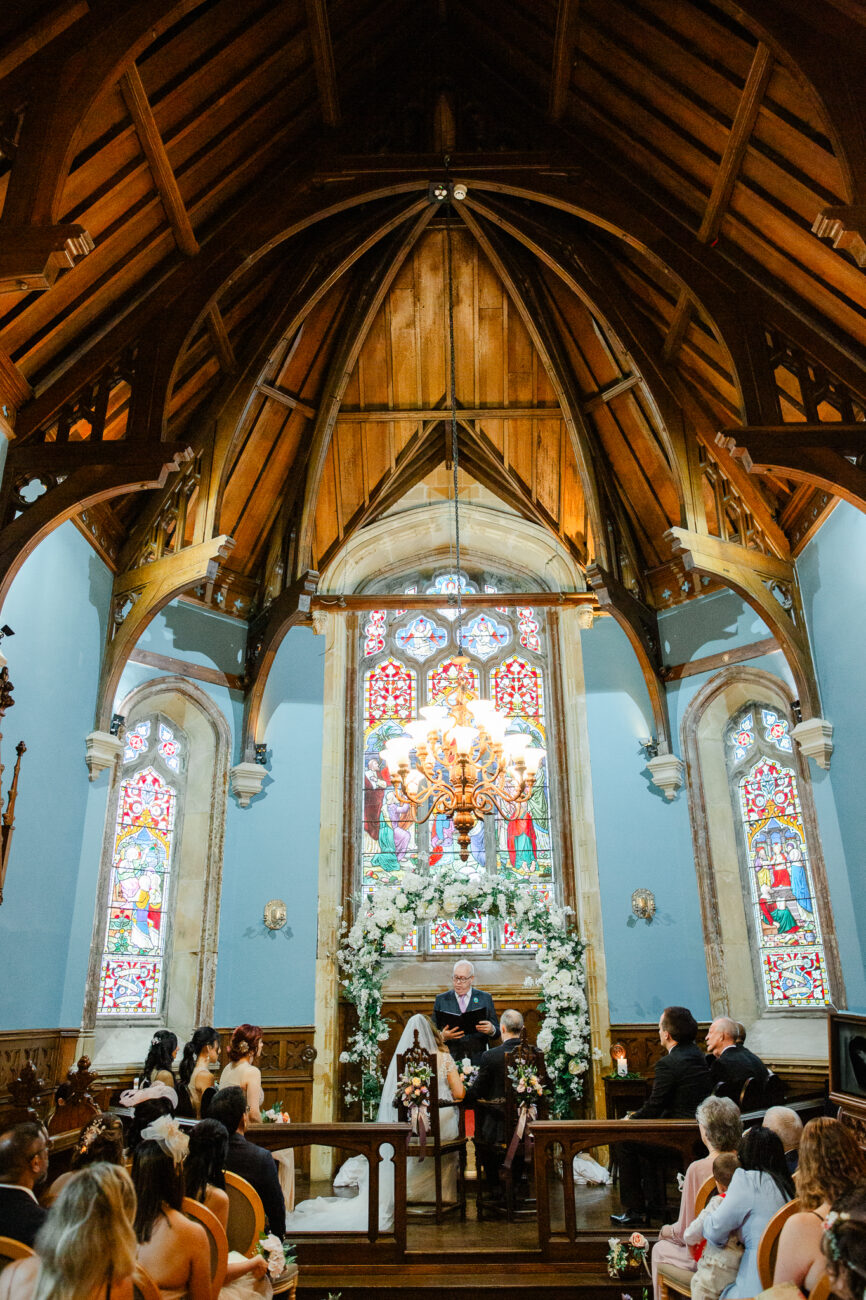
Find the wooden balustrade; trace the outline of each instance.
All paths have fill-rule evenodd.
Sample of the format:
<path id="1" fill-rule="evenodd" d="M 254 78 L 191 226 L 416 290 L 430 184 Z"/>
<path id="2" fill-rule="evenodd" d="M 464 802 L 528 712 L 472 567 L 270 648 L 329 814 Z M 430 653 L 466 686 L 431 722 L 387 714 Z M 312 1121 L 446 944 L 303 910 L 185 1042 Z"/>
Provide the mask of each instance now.
<path id="1" fill-rule="evenodd" d="M 539 1241 L 542 1256 L 547 1259 L 575 1259 L 577 1255 L 578 1228 L 573 1178 L 571 1174 L 574 1156 L 595 1147 L 607 1147 L 618 1141 L 630 1141 L 669 1148 L 680 1157 L 683 1170 L 692 1160 L 700 1137 L 697 1123 L 692 1120 L 586 1120 L 571 1121 L 552 1120 L 533 1123 L 531 1129 L 533 1138 Z M 552 1212 L 552 1184 L 555 1178 L 561 1178 L 563 1197 L 563 1227 L 554 1227 Z"/>
<path id="2" fill-rule="evenodd" d="M 404 1259 L 406 1248 L 406 1196 L 407 1150 L 412 1126 L 406 1123 L 369 1124 L 359 1123 L 293 1123 L 287 1124 L 252 1124 L 245 1130 L 247 1139 L 269 1150 L 307 1148 L 314 1146 L 328 1147 L 350 1155 L 363 1155 L 367 1159 L 370 1172 L 368 1187 L 368 1223 L 366 1231 L 332 1233 L 300 1232 L 293 1227 L 288 1235 L 298 1244 L 297 1257 L 300 1264 L 331 1263 L 340 1252 L 339 1242 L 346 1248 L 346 1260 L 355 1263 L 398 1263 Z M 383 1159 L 381 1148 L 387 1144 L 393 1148 L 394 1180 L 394 1215 L 392 1229 L 384 1230 L 379 1228 L 379 1166 Z"/>

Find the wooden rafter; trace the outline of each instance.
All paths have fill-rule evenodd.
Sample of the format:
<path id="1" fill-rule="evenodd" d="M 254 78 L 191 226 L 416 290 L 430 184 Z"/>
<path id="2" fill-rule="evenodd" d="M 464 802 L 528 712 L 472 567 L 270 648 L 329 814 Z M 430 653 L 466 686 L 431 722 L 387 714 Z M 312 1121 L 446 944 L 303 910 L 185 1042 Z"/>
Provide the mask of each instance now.
<path id="1" fill-rule="evenodd" d="M 725 429 L 717 435 L 717 444 L 743 465 L 748 474 L 777 473 L 795 481 L 822 488 L 862 511 L 866 511 L 866 470 L 862 463 L 866 450 L 866 423 L 843 426 L 838 424 L 771 426 L 756 428 Z"/>
<path id="2" fill-rule="evenodd" d="M 548 116 L 552 122 L 559 123 L 565 115 L 578 39 L 579 0 L 558 0 L 548 107 Z"/>
<path id="3" fill-rule="evenodd" d="M 340 126 L 341 117 L 337 82 L 327 9 L 327 0 L 305 0 L 308 27 L 323 122 L 328 127 Z"/>
<path id="4" fill-rule="evenodd" d="M 179 251 L 191 257 L 199 252 L 200 246 L 195 234 L 151 106 L 137 66 L 133 63 L 120 79 L 120 87 L 123 98 L 134 124 L 139 141 L 146 158 Z"/>

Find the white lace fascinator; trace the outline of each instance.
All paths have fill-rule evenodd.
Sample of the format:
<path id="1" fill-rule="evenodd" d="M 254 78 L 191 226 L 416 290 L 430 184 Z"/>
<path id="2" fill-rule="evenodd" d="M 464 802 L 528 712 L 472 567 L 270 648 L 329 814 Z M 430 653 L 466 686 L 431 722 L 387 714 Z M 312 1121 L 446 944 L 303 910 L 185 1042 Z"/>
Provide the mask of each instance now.
<path id="1" fill-rule="evenodd" d="M 167 1099 L 175 1110 L 178 1104 L 178 1096 L 175 1089 L 159 1081 L 144 1088 L 134 1088 L 124 1091 L 119 1098 L 122 1107 L 133 1108 L 143 1102 L 151 1100 Z"/>
<path id="2" fill-rule="evenodd" d="M 154 1140 L 166 1154 L 170 1156 L 176 1165 L 183 1162 L 187 1154 L 189 1146 L 189 1138 L 181 1129 L 177 1121 L 169 1115 L 163 1115 L 143 1129 L 141 1135 L 141 1140 Z"/>

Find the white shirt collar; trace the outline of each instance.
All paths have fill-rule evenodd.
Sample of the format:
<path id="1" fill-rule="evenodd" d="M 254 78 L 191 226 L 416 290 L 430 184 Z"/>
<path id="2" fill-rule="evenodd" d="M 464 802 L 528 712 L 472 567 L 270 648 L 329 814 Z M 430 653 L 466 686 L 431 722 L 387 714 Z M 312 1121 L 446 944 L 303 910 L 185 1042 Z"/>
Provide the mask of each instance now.
<path id="1" fill-rule="evenodd" d="M 15 1190 L 23 1192 L 31 1197 L 34 1202 L 38 1204 L 38 1200 L 33 1190 L 25 1186 L 17 1184 L 8 1184 L 2 1183 L 0 1185 L 0 1189 Z"/>

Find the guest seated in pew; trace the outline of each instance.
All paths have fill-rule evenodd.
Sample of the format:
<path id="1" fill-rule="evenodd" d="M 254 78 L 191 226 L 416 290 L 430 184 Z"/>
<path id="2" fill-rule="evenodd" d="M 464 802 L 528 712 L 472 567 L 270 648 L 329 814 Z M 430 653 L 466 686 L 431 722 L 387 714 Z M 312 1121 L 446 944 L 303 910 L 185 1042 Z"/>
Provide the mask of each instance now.
<path id="1" fill-rule="evenodd" d="M 124 1137 L 122 1121 L 116 1116 L 106 1112 L 96 1116 L 83 1126 L 71 1157 L 71 1169 L 54 1180 L 42 1197 L 42 1204 L 47 1208 L 53 1204 L 64 1187 L 79 1169 L 98 1163 L 106 1163 L 121 1166 L 124 1160 Z"/>
<path id="2" fill-rule="evenodd" d="M 285 1202 L 278 1175 L 276 1162 L 270 1152 L 248 1141 L 244 1135 L 247 1126 L 248 1114 L 247 1099 L 242 1087 L 221 1087 L 210 1107 L 209 1118 L 224 1125 L 229 1135 L 229 1142 L 225 1168 L 243 1178 L 253 1186 L 261 1198 L 270 1231 L 282 1238 L 285 1233 Z"/>
<path id="3" fill-rule="evenodd" d="M 138 1243 L 138 1260 L 157 1284 L 164 1300 L 211 1300 L 210 1249 L 205 1229 L 181 1213 L 185 1189 L 183 1166 L 189 1140 L 174 1119 L 162 1115 L 144 1130 L 133 1157 L 132 1177 L 138 1200 L 134 1225 Z"/>
<path id="4" fill-rule="evenodd" d="M 627 1117 L 633 1119 L 692 1118 L 698 1105 L 712 1090 L 706 1058 L 696 1044 L 698 1026 L 690 1011 L 682 1007 L 667 1007 L 659 1019 L 659 1037 L 666 1054 L 656 1064 L 651 1095 L 641 1108 Z M 665 1218 L 660 1172 L 669 1153 L 665 1147 L 626 1141 L 616 1144 L 623 1213 L 610 1215 L 611 1221 L 621 1227 L 642 1226 L 653 1218 Z"/>
<path id="5" fill-rule="evenodd" d="M 757 1264 L 757 1255 L 760 1239 L 770 1219 L 794 1194 L 793 1184 L 788 1172 L 780 1139 L 768 1129 L 759 1127 L 747 1130 L 738 1146 L 740 1166 L 734 1173 L 726 1197 L 712 1200 L 703 1221 L 704 1236 L 709 1244 L 721 1248 L 726 1246 L 732 1233 L 736 1233 L 745 1248 L 735 1280 L 722 1293 L 722 1300 L 746 1300 L 757 1295 L 761 1288 Z"/>
<path id="6" fill-rule="evenodd" d="M 860 1186 L 835 1202 L 828 1218 L 822 1242 L 822 1248 L 833 1295 L 840 1300 L 862 1300 L 866 1292 L 866 1186 Z"/>
<path id="7" fill-rule="evenodd" d="M 773 1280 L 774 1284 L 791 1282 L 807 1295 L 825 1270 L 822 1249 L 823 1225 L 832 1204 L 858 1186 L 866 1186 L 866 1157 L 850 1130 L 835 1119 L 821 1117 L 812 1120 L 803 1128 L 796 1191 L 802 1209 L 785 1222 L 780 1235 Z"/>
<path id="8" fill-rule="evenodd" d="M 776 1133 L 782 1141 L 789 1173 L 793 1176 L 798 1169 L 799 1147 L 803 1131 L 803 1123 L 798 1113 L 789 1107 L 781 1106 L 769 1107 L 764 1116 L 763 1126 Z"/>
<path id="9" fill-rule="evenodd" d="M 178 1090 L 185 1117 L 200 1118 L 202 1111 L 202 1096 L 216 1084 L 211 1068 L 219 1061 L 220 1040 L 216 1030 L 208 1025 L 196 1029 L 191 1038 L 185 1045 L 178 1073 Z"/>
<path id="10" fill-rule="evenodd" d="M 17 1125 L 0 1135 L 0 1236 L 6 1236 L 32 1247 L 37 1233 L 45 1221 L 46 1211 L 37 1201 L 36 1190 L 44 1184 L 47 1177 L 50 1145 L 46 1130 L 40 1123 L 28 1122 Z"/>
<path id="11" fill-rule="evenodd" d="M 695 1273 L 696 1263 L 692 1251 L 685 1243 L 684 1236 L 685 1230 L 695 1217 L 695 1203 L 698 1191 L 712 1174 L 713 1163 L 717 1155 L 736 1152 L 742 1136 L 742 1124 L 738 1107 L 728 1098 L 709 1096 L 697 1107 L 696 1114 L 702 1141 L 710 1154 L 691 1163 L 686 1172 L 682 1190 L 679 1216 L 675 1224 L 662 1226 L 651 1256 L 653 1288 L 657 1300 L 659 1295 L 658 1276 L 660 1266 L 673 1281 L 689 1283 L 689 1274 Z"/>
<path id="12" fill-rule="evenodd" d="M 735 1232 L 730 1235 L 725 1246 L 721 1248 L 708 1241 L 704 1235 L 704 1220 L 715 1202 L 711 1199 L 708 1204 L 686 1229 L 684 1234 L 686 1243 L 696 1255 L 697 1265 L 690 1289 L 693 1300 L 718 1300 L 722 1293 L 736 1278 L 743 1253 L 743 1247 L 740 1243 Z M 738 1157 L 732 1153 L 725 1153 L 716 1157 L 713 1163 L 713 1173 L 718 1199 L 725 1197 L 734 1173 L 739 1166 Z"/>
<path id="13" fill-rule="evenodd" d="M 127 1141 L 127 1152 L 132 1155 L 140 1140 L 143 1130 L 156 1120 L 165 1115 L 173 1115 L 176 1111 L 178 1099 L 176 1090 L 159 1082 L 144 1088 L 131 1088 L 120 1094 L 120 1102 L 122 1106 L 133 1111 L 133 1118 Z"/>
<path id="14" fill-rule="evenodd" d="M 136 1198 L 131 1179 L 123 1167 L 98 1162 L 74 1174 L 63 1189 L 35 1240 L 37 1255 L 8 1265 L 0 1276 L 0 1300 L 100 1300 L 133 1300 L 132 1274 L 136 1264 L 136 1239 L 133 1226 Z"/>
<path id="15" fill-rule="evenodd" d="M 218 1219 L 225 1231 L 228 1226 L 229 1204 L 224 1175 L 229 1142 L 228 1132 L 223 1124 L 211 1119 L 203 1119 L 190 1132 L 188 1152 L 184 1167 L 186 1195 L 206 1206 Z M 242 1300 L 246 1297 L 272 1296 L 272 1288 L 267 1278 L 267 1261 L 260 1254 L 251 1259 L 230 1250 L 224 1284 L 219 1293 L 219 1300 Z"/>
<path id="16" fill-rule="evenodd" d="M 765 1084 L 769 1073 L 764 1063 L 746 1047 L 737 1043 L 739 1024 L 728 1017 L 717 1017 L 711 1024 L 707 1033 L 708 1062 L 712 1087 L 717 1095 L 726 1096 L 739 1103 L 740 1096 L 747 1079 L 754 1078 Z"/>
<path id="17" fill-rule="evenodd" d="M 154 1083 L 161 1083 L 170 1088 L 176 1088 L 176 1083 L 173 1068 L 173 1062 L 178 1050 L 178 1038 L 171 1030 L 159 1029 L 153 1035 L 139 1081 L 139 1087 L 144 1088 Z"/>

